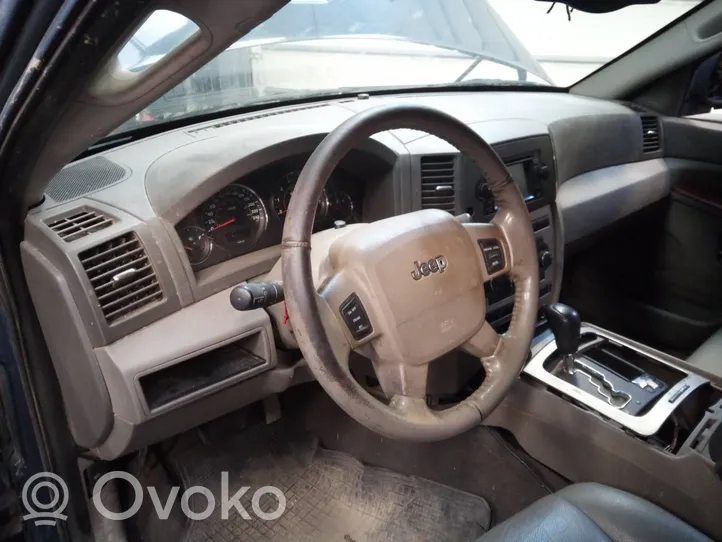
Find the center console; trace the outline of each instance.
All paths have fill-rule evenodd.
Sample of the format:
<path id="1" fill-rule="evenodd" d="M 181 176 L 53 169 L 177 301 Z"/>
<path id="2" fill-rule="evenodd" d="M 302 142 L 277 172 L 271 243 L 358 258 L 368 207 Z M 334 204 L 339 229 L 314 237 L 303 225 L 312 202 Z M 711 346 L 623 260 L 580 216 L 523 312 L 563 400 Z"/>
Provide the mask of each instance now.
<path id="1" fill-rule="evenodd" d="M 722 483 L 722 390 L 703 375 L 695 373 L 693 367 L 672 356 L 588 323 L 582 323 L 578 313 L 572 307 L 559 303 L 553 303 L 541 309 L 543 322 L 551 328 L 539 332 L 532 343 L 531 356 L 523 371 L 528 381 L 594 414 L 604 421 L 667 453 L 683 455 L 693 453 L 706 464 L 713 466 Z"/>
<path id="2" fill-rule="evenodd" d="M 581 320 L 578 314 L 570 307 L 555 303 L 542 308 L 542 322 L 533 341 L 529 359 L 519 378 L 502 403 L 486 420 L 486 425 L 507 429 L 527 453 L 572 482 L 592 481 L 625 490 L 656 503 L 716 539 L 722 540 L 722 530 L 717 503 L 722 502 L 722 390 L 720 384 L 694 372 L 694 367 L 679 359 Z"/>
<path id="3" fill-rule="evenodd" d="M 552 331 L 546 331 L 535 339 L 531 359 L 524 369 L 525 374 L 534 378 L 560 393 L 593 410 L 624 428 L 642 437 L 648 437 L 656 434 L 686 397 L 708 382 L 705 378 L 680 368 L 673 363 L 674 358 L 589 324 L 584 324 L 580 326 L 579 347 L 575 353 L 567 356 L 559 349 Z"/>
<path id="4" fill-rule="evenodd" d="M 552 301 L 555 279 L 555 262 L 561 261 L 561 254 L 557 254 L 556 222 L 553 209 L 556 193 L 556 171 L 552 144 L 549 136 L 536 136 L 494 145 L 494 149 L 503 161 L 525 200 L 531 218 L 537 246 L 540 281 L 540 307 Z M 479 174 L 478 168 L 464 155 L 460 155 L 458 191 L 458 211 L 470 213 L 477 221 L 487 222 L 492 219 L 497 209 L 493 194 Z M 501 276 L 485 284 L 487 304 L 487 320 L 500 332 L 504 332 L 511 317 L 514 298 L 514 286 L 509 276 Z"/>

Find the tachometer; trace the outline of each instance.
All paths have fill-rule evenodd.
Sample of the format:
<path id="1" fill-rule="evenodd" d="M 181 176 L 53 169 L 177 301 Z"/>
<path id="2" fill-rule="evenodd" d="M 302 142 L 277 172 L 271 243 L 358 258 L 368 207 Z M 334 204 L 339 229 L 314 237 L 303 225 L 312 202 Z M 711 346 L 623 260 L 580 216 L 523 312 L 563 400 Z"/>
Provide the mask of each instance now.
<path id="1" fill-rule="evenodd" d="M 219 192 L 204 204 L 202 211 L 202 219 L 206 230 L 216 244 L 235 253 L 248 251 L 253 248 L 265 231 L 267 223 L 267 213 L 264 203 L 254 191 L 243 185 L 237 184 L 231 184 Z"/>
<path id="2" fill-rule="evenodd" d="M 274 211 L 279 218 L 284 219 L 287 212 L 293 190 L 294 190 L 300 172 L 296 171 L 292 171 L 287 174 L 279 181 L 278 185 L 274 191 L 272 203 Z M 316 221 L 325 218 L 328 212 L 329 202 L 326 190 L 324 189 L 321 194 L 316 211 Z"/>

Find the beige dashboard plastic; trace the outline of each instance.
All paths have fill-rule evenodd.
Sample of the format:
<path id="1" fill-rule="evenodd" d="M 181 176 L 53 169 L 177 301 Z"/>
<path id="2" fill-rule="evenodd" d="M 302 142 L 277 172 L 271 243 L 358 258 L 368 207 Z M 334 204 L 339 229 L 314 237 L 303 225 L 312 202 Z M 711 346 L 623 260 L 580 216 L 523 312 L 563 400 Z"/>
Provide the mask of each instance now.
<path id="1" fill-rule="evenodd" d="M 270 319 L 264 310 L 240 312 L 232 308 L 229 299 L 230 289 L 202 300 L 152 324 L 108 346 L 94 350 L 113 405 L 114 415 L 113 428 L 104 443 L 95 447 L 95 454 L 105 459 L 119 456 L 128 451 L 174 434 L 171 427 L 186 428 L 192 418 L 196 424 L 213 419 L 262 397 L 269 389 L 279 391 L 289 384 L 294 372 L 285 369 L 278 374 L 267 375 L 278 365 Z M 266 360 L 267 364 L 257 370 L 242 373 L 182 397 L 151 411 L 146 402 L 138 381 L 143 376 L 185 361 L 243 339 L 242 345 L 256 355 Z M 224 391 L 222 402 L 218 398 L 218 393 Z M 242 381 L 246 381 L 253 386 L 243 387 Z"/>
<path id="2" fill-rule="evenodd" d="M 555 93 L 468 92 L 375 97 L 365 100 L 333 101 L 318 109 L 292 109 L 270 117 L 239 115 L 197 125 L 204 131 L 191 134 L 187 129 L 170 130 L 162 135 L 106 151 L 102 155 L 127 169 L 127 179 L 64 204 L 50 199 L 30 213 L 26 222 L 23 261 L 37 311 L 56 368 L 75 440 L 80 447 L 95 447 L 106 439 L 112 427 L 114 444 L 108 444 L 105 452 L 120 450 L 133 439 L 138 442 L 157 440 L 149 429 L 156 425 L 161 436 L 179 417 L 162 415 L 138 426 L 113 417 L 108 391 L 93 350 L 115 341 L 198 301 L 270 269 L 280 249 L 272 248 L 261 267 L 244 257 L 212 271 L 214 275 L 197 285 L 173 228 L 183 212 L 201 203 L 203 199 L 250 170 L 281 160 L 295 152 L 309 153 L 322 136 L 353 114 L 378 105 L 406 102 L 441 109 L 459 118 L 494 146 L 506 161 L 512 157 L 500 145 L 505 141 L 521 141 L 530 136 L 547 135 L 553 144 L 560 183 L 583 172 L 642 158 L 638 131 L 626 129 L 639 123 L 637 114 L 620 104 Z M 74 258 L 78 251 L 130 229 L 137 231 L 150 251 L 168 298 L 166 302 L 140 314 L 107 334 L 99 325 Z M 374 219 L 420 209 L 421 193 L 418 166 L 420 155 L 452 152 L 447 142 L 415 130 L 396 130 L 378 135 L 372 151 L 379 151 L 390 169 L 374 194 L 374 204 L 364 201 L 364 218 Z M 114 227 L 71 243 L 59 242 L 45 224 L 55 216 L 85 205 L 108 212 L 120 220 Z M 555 245 L 556 274 L 553 281 L 557 292 L 562 262 L 560 223 L 555 218 L 551 227 L 542 232 L 549 246 Z M 215 399 L 221 395 L 235 402 L 231 389 L 245 389 L 248 396 L 257 394 L 245 382 L 200 400 L 199 406 L 217 413 L 226 408 Z M 267 376 L 278 369 L 253 378 L 260 388 L 277 390 L 285 380 Z M 199 410 L 183 405 L 179 409 L 188 423 L 175 425 L 179 432 L 190 428 Z M 579 152 L 572 143 L 580 139 L 595 152 Z M 153 340 L 168 347 L 175 335 L 164 342 L 161 336 Z M 372 175 L 360 166 L 358 170 L 365 180 Z M 616 145 L 605 133 L 619 134 Z M 512 301 L 506 300 L 488 309 L 493 310 Z"/>

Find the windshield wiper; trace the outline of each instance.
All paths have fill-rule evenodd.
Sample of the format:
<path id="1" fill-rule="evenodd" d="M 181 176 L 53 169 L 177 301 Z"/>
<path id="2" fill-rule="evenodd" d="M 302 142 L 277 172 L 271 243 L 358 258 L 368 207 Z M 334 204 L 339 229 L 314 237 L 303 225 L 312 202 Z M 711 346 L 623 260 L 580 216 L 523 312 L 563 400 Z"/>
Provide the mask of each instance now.
<path id="1" fill-rule="evenodd" d="M 464 72 L 455 79 L 454 83 L 464 83 L 467 76 L 483 61 L 488 60 L 492 60 L 484 55 L 477 54 L 475 59 L 470 66 L 465 69 Z M 530 73 L 528 69 L 519 67 L 516 67 L 517 75 L 520 82 L 526 82 L 528 73 Z M 497 62 L 496 60 L 493 61 Z"/>
<path id="2" fill-rule="evenodd" d="M 414 39 L 399 36 L 382 34 L 373 34 L 372 39 L 382 39 L 433 47 L 449 51 L 454 51 L 469 56 L 473 63 L 453 82 L 458 84 L 484 60 L 509 67 L 516 70 L 520 81 L 526 81 L 528 74 L 532 74 L 552 84 L 545 72 L 538 73 L 532 70 L 526 65 L 515 60 L 511 60 L 489 52 L 482 52 L 440 42 Z M 296 42 L 342 39 L 370 39 L 369 35 L 332 35 L 309 38 L 310 37 L 296 38 L 275 42 L 268 45 L 279 45 Z"/>
<path id="3" fill-rule="evenodd" d="M 468 87 L 519 87 L 524 86 L 543 87 L 544 85 L 527 80 L 527 75 L 532 74 L 545 80 L 549 80 L 541 70 L 541 74 L 518 61 L 502 58 L 492 53 L 480 52 L 438 42 L 410 39 L 403 37 L 381 34 L 372 35 L 350 35 L 294 38 L 270 42 L 266 46 L 274 46 L 297 42 L 342 39 L 376 39 L 402 42 L 456 52 L 468 57 L 470 64 L 459 77 L 448 83 L 417 85 L 386 85 L 359 87 L 344 87 L 329 89 L 310 89 L 304 91 L 297 88 L 288 93 L 284 92 L 231 106 L 212 107 L 201 111 L 187 112 L 176 117 L 148 123 L 128 130 L 110 134 L 90 147 L 83 155 L 91 154 L 129 142 L 166 129 L 228 115 L 236 114 L 280 104 L 300 103 L 317 99 L 332 99 L 360 93 L 369 93 L 451 88 L 463 86 Z M 518 80 L 476 78 L 464 80 L 484 59 L 517 70 Z M 235 45 L 244 47 L 242 40 Z"/>
<path id="4" fill-rule="evenodd" d="M 172 129 L 235 115 L 251 113 L 279 105 L 290 106 L 327 100 L 351 98 L 360 94 L 381 95 L 397 92 L 409 92 L 451 89 L 463 87 L 473 88 L 496 87 L 502 88 L 516 87 L 529 90 L 538 88 L 547 91 L 559 91 L 558 87 L 529 81 L 513 81 L 498 79 L 484 79 L 477 78 L 459 82 L 445 83 L 417 86 L 402 85 L 369 87 L 345 87 L 320 91 L 314 91 L 298 96 L 298 89 L 292 94 L 280 94 L 276 96 L 245 103 L 239 106 L 217 109 L 212 109 L 190 115 L 180 116 L 170 120 L 144 125 L 129 131 L 109 135 L 101 139 L 75 158 L 76 160 Z"/>
<path id="5" fill-rule="evenodd" d="M 470 73 L 484 60 L 509 67 L 516 70 L 520 81 L 526 81 L 527 75 L 532 74 L 552 84 L 548 77 L 543 71 L 536 72 L 523 63 L 515 60 L 511 60 L 489 52 L 482 52 L 440 42 L 414 39 L 400 36 L 385 34 L 377 34 L 343 35 L 307 36 L 275 40 L 261 45 L 273 46 L 312 41 L 328 41 L 341 39 L 348 40 L 356 39 L 360 40 L 379 39 L 432 47 L 444 50 L 457 52 L 470 57 L 472 63 L 454 82 L 462 82 L 466 76 Z M 245 46 L 242 40 L 236 43 L 239 47 Z"/>
<path id="6" fill-rule="evenodd" d="M 379 38 L 421 45 L 430 46 L 449 51 L 454 51 L 469 56 L 473 61 L 471 65 L 465 69 L 463 73 L 455 79 L 454 83 L 459 83 L 464 81 L 465 77 L 469 74 L 482 62 L 486 60 L 492 62 L 512 68 L 516 70 L 520 81 L 526 82 L 528 73 L 537 76 L 551 84 L 548 77 L 545 73 L 537 73 L 524 64 L 515 60 L 510 60 L 495 54 L 488 52 L 481 52 L 440 42 L 420 40 L 390 35 L 379 35 L 374 36 Z M 313 38 L 316 39 L 337 39 L 339 36 L 327 36 L 322 38 Z M 343 36 L 344 39 L 354 38 L 354 36 Z M 289 43 L 285 41 L 281 43 Z"/>
<path id="7" fill-rule="evenodd" d="M 449 45 L 430 42 L 415 42 L 457 52 L 468 55 L 474 59 L 472 63 L 454 80 L 454 83 L 462 83 L 469 74 L 483 61 L 489 61 L 515 69 L 520 82 L 527 82 L 527 74 L 532 74 L 548 82 L 546 74 L 540 73 L 536 73 L 523 64 L 514 60 L 510 60 L 488 52 L 480 52 L 476 51 Z"/>

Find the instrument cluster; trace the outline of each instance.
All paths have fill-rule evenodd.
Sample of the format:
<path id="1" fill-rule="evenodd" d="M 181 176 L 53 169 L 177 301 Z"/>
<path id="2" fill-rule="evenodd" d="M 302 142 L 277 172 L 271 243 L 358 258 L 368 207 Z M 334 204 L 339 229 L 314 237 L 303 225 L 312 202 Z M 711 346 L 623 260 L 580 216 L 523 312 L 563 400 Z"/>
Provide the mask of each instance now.
<path id="1" fill-rule="evenodd" d="M 176 229 L 192 268 L 197 271 L 263 248 L 280 244 L 283 226 L 292 194 L 300 173 L 300 167 L 290 166 L 274 166 L 251 174 L 226 186 L 197 208 L 177 225 Z M 315 231 L 330 228 L 338 219 L 352 224 L 361 220 L 361 205 L 363 194 L 363 184 L 338 167 L 321 194 L 315 213 Z"/>

